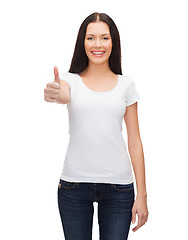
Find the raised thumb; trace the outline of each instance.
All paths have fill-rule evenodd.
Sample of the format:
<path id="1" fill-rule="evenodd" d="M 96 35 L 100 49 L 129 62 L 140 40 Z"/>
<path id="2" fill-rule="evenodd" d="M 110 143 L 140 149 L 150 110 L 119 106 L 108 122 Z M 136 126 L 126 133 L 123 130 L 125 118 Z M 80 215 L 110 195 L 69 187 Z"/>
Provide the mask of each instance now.
<path id="1" fill-rule="evenodd" d="M 60 79 L 58 69 L 55 65 L 54 69 L 54 73 L 55 79 L 54 77 L 54 82 L 60 83 Z"/>

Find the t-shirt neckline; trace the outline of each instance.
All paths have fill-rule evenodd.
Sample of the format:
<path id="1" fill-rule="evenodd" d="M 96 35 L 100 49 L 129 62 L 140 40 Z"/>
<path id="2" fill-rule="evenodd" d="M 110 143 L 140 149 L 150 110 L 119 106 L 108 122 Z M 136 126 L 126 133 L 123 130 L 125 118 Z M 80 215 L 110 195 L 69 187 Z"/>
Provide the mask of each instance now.
<path id="1" fill-rule="evenodd" d="M 76 73 L 76 74 L 80 80 L 84 88 L 88 90 L 89 92 L 100 95 L 103 94 L 109 94 L 113 92 L 118 88 L 120 80 L 120 74 L 116 74 L 118 75 L 118 80 L 114 88 L 108 91 L 95 91 L 87 87 L 84 83 L 80 75 L 78 74 L 80 73 Z"/>

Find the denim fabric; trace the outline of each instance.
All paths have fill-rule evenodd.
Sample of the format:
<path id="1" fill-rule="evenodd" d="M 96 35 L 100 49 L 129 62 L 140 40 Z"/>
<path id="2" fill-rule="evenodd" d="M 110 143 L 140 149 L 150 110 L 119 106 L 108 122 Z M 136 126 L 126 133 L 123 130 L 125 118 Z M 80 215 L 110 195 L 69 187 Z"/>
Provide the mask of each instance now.
<path id="1" fill-rule="evenodd" d="M 132 209 L 135 198 L 134 183 L 128 184 L 95 183 L 79 182 L 69 182 L 61 179 L 59 181 L 57 197 L 58 195 L 58 206 L 63 229 L 65 240 L 92 240 L 92 229 L 94 209 L 93 202 L 98 202 L 98 220 L 99 228 L 100 240 L 127 240 L 132 217 Z"/>

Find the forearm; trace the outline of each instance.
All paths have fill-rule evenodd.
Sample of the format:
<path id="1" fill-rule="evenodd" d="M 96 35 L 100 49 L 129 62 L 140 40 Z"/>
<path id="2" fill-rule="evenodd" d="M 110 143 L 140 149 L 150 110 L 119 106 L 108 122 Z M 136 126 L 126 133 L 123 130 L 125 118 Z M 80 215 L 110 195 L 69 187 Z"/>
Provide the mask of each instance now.
<path id="1" fill-rule="evenodd" d="M 145 176 L 145 169 L 144 156 L 142 143 L 140 140 L 136 145 L 129 147 L 129 152 L 131 159 L 132 164 L 135 176 L 137 188 L 137 196 L 140 197 L 147 197 L 146 185 Z"/>

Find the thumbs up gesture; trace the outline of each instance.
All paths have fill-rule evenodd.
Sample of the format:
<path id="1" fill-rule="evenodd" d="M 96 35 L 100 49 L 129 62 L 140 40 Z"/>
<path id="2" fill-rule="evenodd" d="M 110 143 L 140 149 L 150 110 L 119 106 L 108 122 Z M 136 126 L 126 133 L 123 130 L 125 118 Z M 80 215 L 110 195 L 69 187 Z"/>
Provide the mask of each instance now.
<path id="1" fill-rule="evenodd" d="M 47 102 L 66 103 L 68 99 L 69 100 L 70 97 L 69 92 L 69 87 L 67 82 L 63 80 L 60 80 L 58 69 L 55 65 L 54 70 L 54 75 L 55 77 L 53 82 L 49 82 L 44 90 L 44 100 Z"/>
<path id="2" fill-rule="evenodd" d="M 47 84 L 45 89 L 44 90 L 44 97 L 45 101 L 50 102 L 57 102 L 57 98 L 59 94 L 60 90 L 60 80 L 59 76 L 58 69 L 57 67 L 54 67 L 54 73 L 55 77 L 54 82 L 50 82 Z"/>

